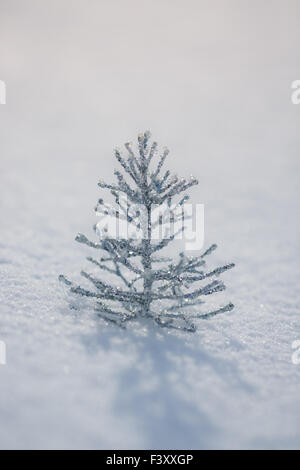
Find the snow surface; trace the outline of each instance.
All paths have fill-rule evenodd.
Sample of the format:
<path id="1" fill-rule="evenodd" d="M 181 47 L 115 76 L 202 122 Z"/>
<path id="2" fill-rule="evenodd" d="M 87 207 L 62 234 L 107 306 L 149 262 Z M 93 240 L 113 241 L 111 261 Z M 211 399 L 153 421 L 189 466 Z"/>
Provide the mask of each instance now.
<path id="1" fill-rule="evenodd" d="M 0 448 L 12 448 L 300 448 L 299 394 L 300 366 L 292 363 L 292 341 L 300 339 L 299 302 L 299 134 L 300 106 L 290 104 L 291 82 L 300 77 L 295 48 L 299 41 L 300 2 L 272 2 L 272 10 L 261 2 L 209 1 L 165 1 L 152 5 L 144 1 L 87 2 L 81 1 L 1 1 L 0 36 L 1 78 L 7 82 L 7 105 L 0 105 L 1 178 L 0 302 L 0 339 L 7 344 L 7 365 L 0 365 Z M 69 309 L 69 297 L 57 278 L 61 273 L 75 280 L 86 263 L 85 257 L 94 251 L 73 241 L 78 231 L 92 237 L 93 208 L 101 193 L 97 180 L 111 181 L 114 166 L 112 149 L 149 128 L 160 144 L 170 147 L 169 168 L 183 176 L 196 175 L 201 184 L 190 191 L 194 202 L 205 202 L 205 247 L 216 241 L 219 248 L 211 257 L 209 267 L 233 261 L 237 267 L 222 276 L 228 289 L 208 300 L 216 305 L 231 301 L 236 305 L 233 311 L 199 323 L 196 334 L 162 330 L 150 324 L 133 324 L 126 332 L 95 317 L 91 312 Z"/>

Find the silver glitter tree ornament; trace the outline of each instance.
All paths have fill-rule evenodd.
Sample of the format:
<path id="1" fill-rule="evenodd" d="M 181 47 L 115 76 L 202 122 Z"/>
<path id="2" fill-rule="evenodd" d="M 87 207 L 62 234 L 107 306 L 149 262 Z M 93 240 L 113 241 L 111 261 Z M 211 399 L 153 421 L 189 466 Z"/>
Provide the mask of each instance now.
<path id="1" fill-rule="evenodd" d="M 199 182 L 193 177 L 184 180 L 171 175 L 169 170 L 162 174 L 163 164 L 169 152 L 166 148 L 155 165 L 154 161 L 158 151 L 156 142 L 150 143 L 150 131 L 138 135 L 137 153 L 134 152 L 131 144 L 126 142 L 127 157 L 123 157 L 118 149 L 114 155 L 123 169 L 123 173 L 115 169 L 116 184 L 107 184 L 100 181 L 99 186 L 110 191 L 114 199 L 114 204 L 107 204 L 100 198 L 95 209 L 101 221 L 93 227 L 99 240 L 95 243 L 82 234 L 78 234 L 76 238 L 78 242 L 100 251 L 101 255 L 95 258 L 90 257 L 86 259 L 106 274 L 106 282 L 85 271 L 80 272 L 94 287 L 90 291 L 72 282 L 62 275 L 58 278 L 67 285 L 72 293 L 95 299 L 95 310 L 99 316 L 122 327 L 129 321 L 143 317 L 151 318 L 159 326 L 195 332 L 194 319 L 205 319 L 223 312 L 233 310 L 232 302 L 211 312 L 199 312 L 204 302 L 202 297 L 224 290 L 226 286 L 218 279 L 220 274 L 233 267 L 233 263 L 211 270 L 206 270 L 206 257 L 218 247 L 214 244 L 203 253 L 197 256 L 188 256 L 182 251 L 177 261 L 167 257 L 157 257 L 158 253 L 184 232 L 186 219 L 183 206 L 189 197 L 181 194 Z M 181 196 L 176 204 L 172 206 L 173 197 Z M 130 178 L 132 185 L 125 180 L 124 173 Z M 116 282 L 109 281 L 114 275 Z M 161 236 L 157 238 L 158 230 Z M 180 228 L 176 230 L 179 222 Z M 211 278 L 207 283 L 206 278 Z"/>

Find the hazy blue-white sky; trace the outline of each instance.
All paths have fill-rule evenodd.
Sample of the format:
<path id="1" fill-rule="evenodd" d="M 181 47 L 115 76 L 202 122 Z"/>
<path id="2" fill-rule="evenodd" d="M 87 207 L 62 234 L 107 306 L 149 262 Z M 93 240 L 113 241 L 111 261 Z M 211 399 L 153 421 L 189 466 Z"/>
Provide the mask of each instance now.
<path id="1" fill-rule="evenodd" d="M 86 208 L 96 192 L 95 182 L 99 177 L 110 178 L 113 166 L 112 148 L 134 138 L 138 131 L 150 129 L 159 143 L 170 147 L 174 169 L 185 175 L 192 173 L 199 177 L 201 184 L 198 194 L 198 202 L 214 201 L 219 205 L 226 202 L 228 185 L 232 199 L 241 198 L 244 193 L 274 197 L 274 202 L 291 191 L 291 203 L 295 202 L 293 188 L 298 196 L 300 106 L 291 104 L 291 82 L 300 77 L 299 49 L 300 37 L 300 5 L 298 1 L 189 1 L 100 0 L 0 1 L 0 78 L 7 84 L 7 105 L 0 107 L 1 158 L 4 170 L 11 166 L 18 174 L 18 161 L 24 162 L 29 157 L 35 161 L 36 180 L 50 179 L 53 187 L 57 172 L 57 163 L 67 182 L 69 164 L 78 168 L 78 188 L 85 177 Z"/>

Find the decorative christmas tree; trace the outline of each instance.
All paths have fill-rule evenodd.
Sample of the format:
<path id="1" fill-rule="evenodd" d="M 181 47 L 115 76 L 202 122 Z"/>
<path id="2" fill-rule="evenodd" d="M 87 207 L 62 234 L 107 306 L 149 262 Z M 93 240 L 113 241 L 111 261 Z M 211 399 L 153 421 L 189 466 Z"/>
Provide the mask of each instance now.
<path id="1" fill-rule="evenodd" d="M 192 332 L 196 330 L 192 319 L 210 317 L 216 314 L 232 310 L 234 306 L 230 303 L 213 311 L 200 313 L 196 310 L 204 303 L 202 297 L 224 290 L 225 286 L 217 277 L 235 265 L 228 264 L 209 271 L 205 270 L 205 258 L 217 248 L 215 244 L 198 256 L 187 256 L 182 251 L 177 261 L 167 257 L 157 257 L 157 253 L 164 248 L 184 231 L 186 218 L 184 208 L 188 196 L 181 197 L 177 203 L 172 206 L 173 199 L 198 182 L 193 176 L 188 180 L 172 176 L 168 170 L 162 176 L 162 167 L 169 152 L 166 148 L 152 170 L 153 162 L 157 152 L 157 142 L 149 143 L 150 133 L 138 134 L 138 157 L 134 152 L 130 143 L 125 144 L 129 156 L 123 158 L 119 150 L 115 150 L 115 156 L 125 173 L 131 178 L 133 185 L 129 185 L 121 172 L 116 170 L 117 184 L 107 184 L 101 181 L 98 186 L 109 190 L 116 202 L 107 205 L 101 198 L 94 210 L 103 218 L 93 227 L 99 239 L 96 244 L 80 233 L 75 240 L 105 253 L 96 259 L 88 256 L 87 260 L 104 272 L 110 278 L 115 275 L 117 284 L 102 280 L 85 271 L 80 274 L 94 285 L 91 291 L 74 284 L 61 274 L 58 278 L 70 287 L 71 292 L 95 299 L 95 309 L 98 315 L 107 320 L 122 326 L 128 321 L 142 317 L 152 318 L 159 326 L 179 329 Z M 154 234 L 158 230 L 163 233 L 159 239 L 155 239 Z M 206 278 L 212 278 L 207 284 L 201 285 Z M 181 225 L 179 230 L 175 231 L 175 226 Z M 162 209 L 157 216 L 157 208 Z M 111 225 L 113 219 L 117 224 Z"/>

